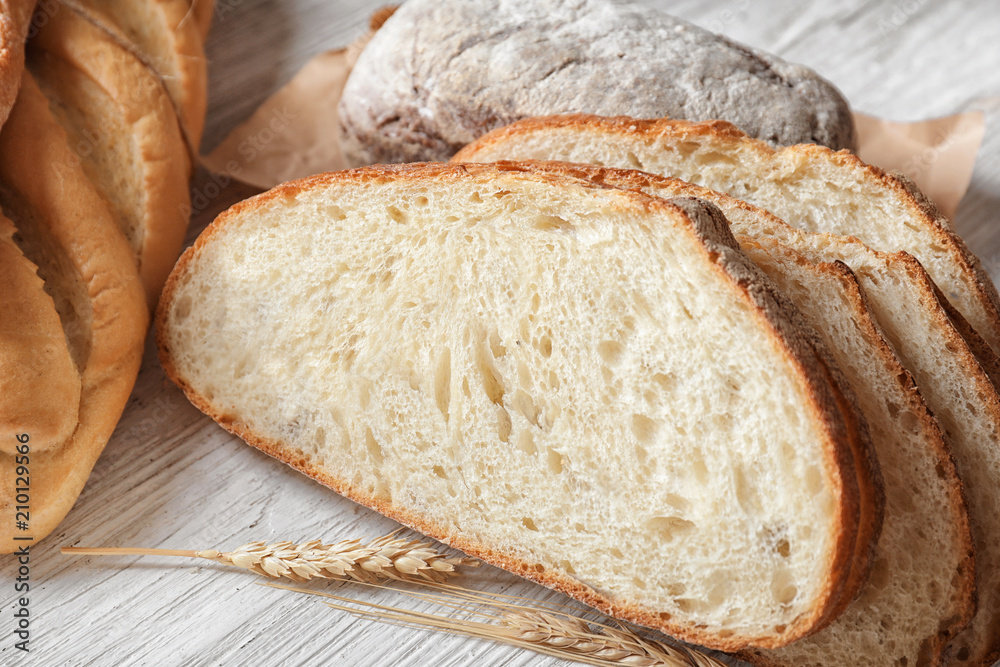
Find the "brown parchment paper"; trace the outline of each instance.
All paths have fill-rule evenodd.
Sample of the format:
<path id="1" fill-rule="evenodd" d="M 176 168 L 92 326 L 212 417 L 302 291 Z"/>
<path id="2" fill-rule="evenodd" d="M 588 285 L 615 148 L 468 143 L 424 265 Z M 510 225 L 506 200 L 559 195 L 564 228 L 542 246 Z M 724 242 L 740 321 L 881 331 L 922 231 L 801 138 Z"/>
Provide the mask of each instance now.
<path id="1" fill-rule="evenodd" d="M 339 146 L 337 109 L 343 88 L 357 55 L 369 39 L 370 34 L 347 48 L 318 54 L 287 84 L 266 101 L 246 122 L 236 128 L 202 161 L 207 168 L 263 190 L 286 181 L 322 172 L 347 168 Z M 858 155 L 866 162 L 888 170 L 899 170 L 911 178 L 938 206 L 951 219 L 970 183 L 977 153 L 984 134 L 984 118 L 982 112 L 971 112 L 918 122 L 894 122 L 855 112 L 855 119 L 859 134 Z"/>

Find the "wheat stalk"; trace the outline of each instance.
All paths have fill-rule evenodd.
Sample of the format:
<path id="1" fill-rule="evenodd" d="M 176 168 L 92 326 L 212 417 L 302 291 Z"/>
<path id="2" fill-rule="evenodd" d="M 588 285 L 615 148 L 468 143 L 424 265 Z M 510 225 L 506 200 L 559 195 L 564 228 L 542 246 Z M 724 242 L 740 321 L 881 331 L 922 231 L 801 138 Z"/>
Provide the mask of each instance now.
<path id="1" fill-rule="evenodd" d="M 179 550 L 155 549 L 64 547 L 61 553 L 73 555 L 142 555 L 179 556 L 205 559 L 251 571 L 263 576 L 290 579 L 297 582 L 305 582 L 311 579 L 328 579 L 351 580 L 369 583 L 386 580 L 441 583 L 457 573 L 458 565 L 476 566 L 479 562 L 468 558 L 449 556 L 438 551 L 429 543 L 399 538 L 394 533 L 376 539 L 364 545 L 356 539 L 325 546 L 319 539 L 299 544 L 288 541 L 269 543 L 261 541 L 248 543 L 228 552 L 216 550 Z"/>
<path id="2" fill-rule="evenodd" d="M 361 617 L 388 623 L 430 629 L 504 643 L 559 658 L 598 666 L 627 665 L 634 667 L 726 667 L 723 663 L 694 649 L 642 637 L 628 626 L 591 622 L 558 608 L 568 608 L 563 605 L 544 606 L 540 602 L 503 595 L 495 595 L 444 584 L 431 584 L 437 593 L 401 592 L 405 595 L 449 607 L 458 612 L 458 616 L 442 615 L 383 605 L 320 591 L 271 584 L 267 586 L 333 599 L 327 606 Z"/>

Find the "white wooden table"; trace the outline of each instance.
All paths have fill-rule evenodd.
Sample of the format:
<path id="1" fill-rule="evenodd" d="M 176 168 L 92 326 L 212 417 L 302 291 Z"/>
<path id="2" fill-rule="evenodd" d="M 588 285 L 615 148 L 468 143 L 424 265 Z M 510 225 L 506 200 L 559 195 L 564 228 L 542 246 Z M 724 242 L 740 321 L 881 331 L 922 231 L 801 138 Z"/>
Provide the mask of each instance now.
<path id="1" fill-rule="evenodd" d="M 307 597 L 256 586 L 256 576 L 210 564 L 153 558 L 69 558 L 57 551 L 67 545 L 185 548 L 233 547 L 252 540 L 371 538 L 395 530 L 395 523 L 354 504 L 243 444 L 193 408 L 165 377 L 149 344 L 144 366 L 124 416 L 73 511 L 56 532 L 31 552 L 31 652 L 26 656 L 12 649 L 15 562 L 0 560 L 0 664 L 49 666 L 162 665 L 555 665 L 561 662 L 493 644 L 356 620 Z M 897 120 L 917 120 L 975 108 L 987 112 L 987 130 L 970 191 L 957 214 L 956 225 L 998 279 L 1000 270 L 1000 84 L 1000 3 L 918 0 L 872 2 L 709 0 L 646 0 L 681 17 L 812 67 L 836 83 L 858 110 Z M 219 13 L 209 41 L 210 99 L 204 148 L 210 149 L 317 51 L 344 45 L 363 31 L 368 16 L 378 5 L 365 0 L 218 0 Z M 475 584 L 524 595 L 549 598 L 550 593 L 490 567 L 475 573 Z M 193 222 L 190 240 L 220 211 L 252 191 L 236 185 L 224 189 Z M 206 175 L 200 174 L 193 186 L 204 190 Z"/>

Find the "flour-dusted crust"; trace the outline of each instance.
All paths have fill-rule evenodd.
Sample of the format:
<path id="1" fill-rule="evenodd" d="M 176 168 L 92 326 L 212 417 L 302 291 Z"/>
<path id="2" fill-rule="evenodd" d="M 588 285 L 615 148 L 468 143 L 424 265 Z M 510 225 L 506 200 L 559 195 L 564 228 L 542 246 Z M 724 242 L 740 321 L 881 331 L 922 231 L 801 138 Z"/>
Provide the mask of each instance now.
<path id="1" fill-rule="evenodd" d="M 42 248 L 35 247 L 36 259 L 43 264 L 66 262 L 65 272 L 80 283 L 79 294 L 63 294 L 78 317 L 78 331 L 70 337 L 77 367 L 64 371 L 81 387 L 76 428 L 68 439 L 31 454 L 31 535 L 37 542 L 54 529 L 70 510 L 125 407 L 140 365 L 149 316 L 144 293 L 131 251 L 104 202 L 76 162 L 65 135 L 50 113 L 48 102 L 26 72 L 19 98 L 0 137 L 0 180 L 6 188 L 0 199 L 16 221 L 32 228 Z M 0 515 L 0 553 L 9 553 L 28 542 L 14 541 L 15 458 L 5 451 L 0 457 Z M 35 400 L 46 403 L 54 397 L 38 395 Z"/>
<path id="2" fill-rule="evenodd" d="M 778 144 L 816 142 L 836 148 L 854 148 L 855 130 L 847 102 L 832 85 L 808 69 L 745 46 L 635 2 L 540 0 L 530 2 L 409 0 L 384 24 L 360 57 L 345 88 L 340 107 L 344 154 L 353 165 L 445 159 L 480 135 L 521 118 L 555 113 L 580 112 L 650 118 L 729 119 L 753 136 Z"/>
<path id="3" fill-rule="evenodd" d="M 192 166 L 174 107 L 155 74 L 108 33 L 73 11 L 61 11 L 53 14 L 29 44 L 29 66 L 48 96 L 56 101 L 57 119 L 69 132 L 71 145 L 82 146 L 81 159 L 85 169 L 110 204 L 135 253 L 151 311 L 182 247 L 189 216 L 188 177 Z M 89 89 L 96 87 L 105 98 L 100 106 Z M 116 145 L 132 146 L 132 150 L 113 150 Z"/>
<path id="4" fill-rule="evenodd" d="M 811 612 L 773 635 L 753 637 L 718 637 L 706 628 L 681 626 L 632 604 L 615 602 L 566 574 L 539 570 L 516 551 L 501 544 L 483 544 L 449 531 L 446 525 L 409 508 L 385 502 L 354 486 L 335 471 L 321 468 L 304 455 L 293 442 L 281 442 L 261 436 L 235 410 L 216 405 L 190 384 L 174 363 L 177 351 L 171 348 L 171 309 L 176 290 L 208 244 L 223 243 L 226 230 L 241 223 L 242 215 L 281 208 L 284 202 L 292 202 L 299 193 L 341 184 L 364 185 L 387 181 L 438 185 L 459 179 L 503 179 L 518 171 L 517 177 L 560 186 L 604 190 L 599 186 L 535 171 L 521 164 L 502 165 L 411 165 L 396 167 L 379 166 L 366 169 L 320 175 L 290 183 L 240 203 L 218 217 L 182 257 L 168 281 L 157 314 L 158 343 L 161 361 L 169 377 L 182 388 L 197 407 L 252 445 L 302 471 L 344 495 L 467 552 L 568 594 L 620 617 L 663 630 L 681 638 L 726 649 L 735 649 L 749 645 L 779 646 L 811 632 L 830 619 L 832 609 L 840 603 L 855 554 L 858 523 L 872 521 L 871 517 L 860 517 L 858 480 L 851 441 L 862 438 L 860 422 L 843 394 L 833 386 L 835 373 L 814 346 L 815 340 L 799 328 L 786 301 L 777 296 L 771 283 L 743 256 L 715 207 L 691 200 L 668 203 L 636 193 L 621 191 L 614 195 L 624 208 L 665 215 L 685 221 L 683 226 L 699 241 L 707 260 L 739 298 L 750 304 L 782 355 L 791 360 L 811 399 L 807 410 L 824 435 L 824 469 L 831 487 L 837 489 L 839 525 L 835 537 L 836 546 L 823 570 L 829 573 L 821 588 L 821 600 Z"/>

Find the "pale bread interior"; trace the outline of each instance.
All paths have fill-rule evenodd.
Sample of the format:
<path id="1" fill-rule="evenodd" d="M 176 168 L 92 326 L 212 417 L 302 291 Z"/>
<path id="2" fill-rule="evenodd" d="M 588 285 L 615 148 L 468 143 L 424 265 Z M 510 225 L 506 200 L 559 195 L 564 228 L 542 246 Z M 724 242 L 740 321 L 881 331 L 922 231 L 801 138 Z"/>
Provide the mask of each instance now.
<path id="1" fill-rule="evenodd" d="M 528 567 L 535 576 L 580 581 L 623 608 L 635 605 L 677 634 L 700 632 L 702 643 L 736 646 L 753 637 L 779 642 L 787 627 L 811 613 L 830 585 L 829 559 L 840 518 L 810 391 L 767 320 L 705 252 L 705 246 L 679 212 L 650 214 L 628 203 L 641 196 L 526 179 L 522 176 L 451 181 L 330 182 L 229 213 L 178 266 L 160 309 L 160 345 L 168 370 L 203 408 L 297 466 L 320 473 L 340 491 L 385 511 L 421 517 L 423 531 L 482 547 Z"/>

